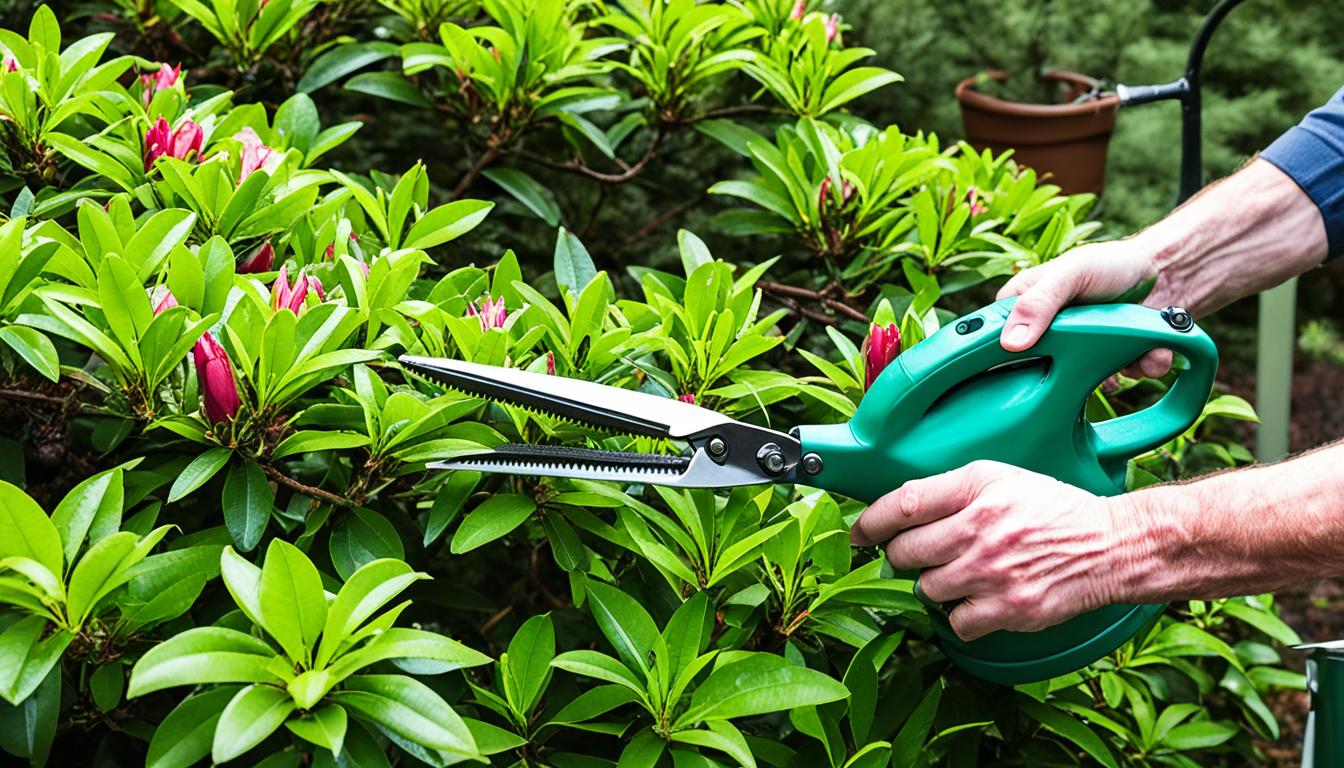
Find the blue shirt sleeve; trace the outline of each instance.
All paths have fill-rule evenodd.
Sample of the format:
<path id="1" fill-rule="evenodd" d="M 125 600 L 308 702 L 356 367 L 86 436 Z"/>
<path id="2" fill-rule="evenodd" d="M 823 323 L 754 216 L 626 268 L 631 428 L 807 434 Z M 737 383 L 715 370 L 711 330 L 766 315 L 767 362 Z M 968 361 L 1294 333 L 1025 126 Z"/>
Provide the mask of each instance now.
<path id="1" fill-rule="evenodd" d="M 1259 155 L 1292 177 L 1319 208 L 1325 224 L 1331 258 L 1344 255 L 1344 88 L 1340 88 L 1326 104 L 1308 114 L 1300 123 L 1283 134 Z"/>

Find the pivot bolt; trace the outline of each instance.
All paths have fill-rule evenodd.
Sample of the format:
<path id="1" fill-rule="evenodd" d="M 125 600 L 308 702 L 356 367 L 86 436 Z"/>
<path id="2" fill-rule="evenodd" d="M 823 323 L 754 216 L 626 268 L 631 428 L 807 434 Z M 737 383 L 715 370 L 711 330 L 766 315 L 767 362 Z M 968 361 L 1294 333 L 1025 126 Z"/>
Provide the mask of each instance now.
<path id="1" fill-rule="evenodd" d="M 821 457 L 815 453 L 807 453 L 802 460 L 802 468 L 807 475 L 815 475 L 821 472 L 823 468 L 823 463 Z"/>
<path id="2" fill-rule="evenodd" d="M 1188 311 L 1180 307 L 1171 306 L 1161 311 L 1161 315 L 1166 322 L 1174 329 L 1181 332 L 1189 331 L 1194 326 L 1194 322 L 1193 318 Z"/>
<path id="3" fill-rule="evenodd" d="M 725 441 L 720 437 L 715 436 L 708 441 L 707 450 L 711 457 L 716 458 L 722 458 L 728 453 L 728 447 Z"/>
<path id="4" fill-rule="evenodd" d="M 786 461 L 783 451 L 777 444 L 771 443 L 767 443 L 762 446 L 758 452 L 758 462 L 762 468 L 768 473 L 772 475 L 780 474 L 784 469 Z"/>

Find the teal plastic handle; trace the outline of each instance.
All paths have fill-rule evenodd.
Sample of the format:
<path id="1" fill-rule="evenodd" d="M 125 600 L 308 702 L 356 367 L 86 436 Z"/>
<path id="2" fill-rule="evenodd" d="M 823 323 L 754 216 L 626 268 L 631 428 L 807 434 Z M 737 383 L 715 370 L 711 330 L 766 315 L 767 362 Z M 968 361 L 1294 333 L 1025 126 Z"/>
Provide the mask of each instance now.
<path id="1" fill-rule="evenodd" d="M 869 502 L 911 480 L 947 471 L 981 459 L 1004 462 L 1045 474 L 1103 496 L 1122 493 L 1128 459 L 1168 441 L 1195 422 L 1207 398 L 1217 367 L 1216 347 L 1199 326 L 1172 324 L 1159 311 L 1127 304 L 1078 306 L 1063 310 L 1035 346 L 1023 352 L 1007 352 L 998 341 L 1014 299 L 1006 299 L 956 320 L 899 357 L 876 381 L 848 424 L 800 427 L 803 450 L 821 457 L 823 469 L 807 483 Z M 968 644 L 955 637 L 938 607 L 929 612 L 946 651 L 958 663 L 980 677 L 1010 684 L 1039 680 L 1078 669 L 1111 651 L 1158 614 L 1162 606 L 1109 606 L 1037 633 L 999 632 Z M 1088 397 L 1104 379 L 1153 348 L 1170 348 L 1183 358 L 1176 381 L 1158 403 L 1137 413 L 1093 425 L 1083 417 Z"/>

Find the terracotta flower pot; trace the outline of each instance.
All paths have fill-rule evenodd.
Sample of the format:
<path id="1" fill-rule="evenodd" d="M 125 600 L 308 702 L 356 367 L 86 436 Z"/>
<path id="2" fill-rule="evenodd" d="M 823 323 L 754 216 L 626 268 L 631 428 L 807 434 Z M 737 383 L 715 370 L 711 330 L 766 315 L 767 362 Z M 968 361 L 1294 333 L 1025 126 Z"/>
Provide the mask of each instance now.
<path id="1" fill-rule="evenodd" d="M 1013 149 L 1016 161 L 1051 177 L 1051 181 L 1068 193 L 1090 192 L 1100 194 L 1103 188 L 1106 153 L 1119 105 L 1119 98 L 1113 92 L 1079 103 L 1067 103 L 1098 86 L 1095 79 L 1074 72 L 1055 70 L 1045 74 L 1046 78 L 1067 85 L 1066 104 L 1032 104 L 1004 100 L 975 91 L 976 77 L 967 78 L 957 85 L 955 92 L 959 101 L 967 140 L 978 149 L 988 148 L 996 152 Z M 1001 82 L 1008 77 L 1003 71 L 989 71 L 989 76 Z"/>

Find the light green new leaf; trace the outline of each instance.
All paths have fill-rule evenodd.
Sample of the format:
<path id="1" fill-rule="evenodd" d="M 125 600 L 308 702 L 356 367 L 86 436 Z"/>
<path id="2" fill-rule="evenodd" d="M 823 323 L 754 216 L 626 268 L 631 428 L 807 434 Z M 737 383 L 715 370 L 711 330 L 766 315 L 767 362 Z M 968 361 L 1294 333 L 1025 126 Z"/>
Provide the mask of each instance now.
<path id="1" fill-rule="evenodd" d="M 312 743 L 330 750 L 338 758 L 341 752 L 348 724 L 348 717 L 346 712 L 340 705 L 330 704 L 313 712 L 307 717 L 290 719 L 285 722 L 286 727 L 296 735 Z"/>
<path id="2" fill-rule="evenodd" d="M 356 571 L 341 588 L 328 609 L 320 646 L 313 664 L 318 667 L 325 666 L 335 654 L 342 643 L 372 615 L 417 580 L 429 578 L 426 574 L 416 572 L 404 562 L 396 559 L 384 558 L 367 563 Z"/>
<path id="3" fill-rule="evenodd" d="M 279 539 L 273 539 L 268 547 L 262 569 L 259 591 L 259 604 L 263 628 L 279 643 L 291 660 L 297 663 L 307 663 L 311 658 L 311 651 L 321 633 L 327 617 L 327 602 L 319 573 L 307 556 L 298 548 Z"/>
<path id="4" fill-rule="evenodd" d="M 430 210 L 413 224 L 402 247 L 416 249 L 429 248 L 452 240 L 472 230 L 484 220 L 494 206 L 493 202 L 477 200 L 458 200 Z"/>
<path id="5" fill-rule="evenodd" d="M 171 503 L 181 499 L 204 484 L 224 466 L 232 455 L 232 450 L 222 447 L 216 447 L 208 450 L 196 457 L 175 479 L 170 489 L 167 501 Z"/>
<path id="6" fill-rule="evenodd" d="M 57 528 L 36 503 L 15 485 L 0 480 L 0 557 L 15 555 L 29 558 L 43 565 L 53 574 L 62 574 L 63 548 Z"/>
<path id="7" fill-rule="evenodd" d="M 59 379 L 59 357 L 54 345 L 47 336 L 32 328 L 18 325 L 0 327 L 0 341 L 12 349 L 39 374 L 54 382 Z"/>
<path id="8" fill-rule="evenodd" d="M 518 494 L 499 494 L 490 497 L 466 516 L 452 539 L 450 549 L 453 554 L 463 554 L 506 535 L 524 523 L 535 510 L 535 502 L 531 497 Z"/>
<path id="9" fill-rule="evenodd" d="M 209 755 L 217 722 L 225 706 L 240 689 L 236 686 L 225 686 L 202 691 L 182 701 L 164 718 L 155 731 L 148 748 L 145 768 L 189 768 Z"/>
<path id="10" fill-rule="evenodd" d="M 95 543 L 120 529 L 124 500 L 123 469 L 118 467 L 90 477 L 79 484 L 66 495 L 52 514 L 51 520 L 61 534 L 66 562 L 73 563 L 87 535 L 91 543 Z"/>
<path id="11" fill-rule="evenodd" d="M 280 683 L 269 667 L 277 653 L 264 641 L 245 633 L 222 627 L 197 627 L 178 634 L 153 647 L 141 657 L 132 670 L 127 697 L 133 698 L 169 687 L 213 683 Z"/>
<path id="12" fill-rule="evenodd" d="M 843 685 L 826 674 L 790 662 L 782 657 L 766 653 L 754 653 L 744 659 L 719 666 L 694 692 L 688 710 L 676 721 L 679 727 L 707 720 L 743 717 L 816 705 L 845 698 L 849 693 Z"/>
<path id="13" fill-rule="evenodd" d="M 409 677 L 401 675 L 365 675 L 348 678 L 343 690 L 332 693 L 332 698 L 353 712 L 414 743 L 471 759 L 479 756 L 473 737 L 464 722 L 440 696 L 427 686 Z"/>
<path id="14" fill-rule="evenodd" d="M 508 647 L 507 656 L 508 677 L 505 682 L 506 697 L 516 712 L 526 714 L 535 706 L 551 675 L 550 663 L 555 656 L 555 638 L 554 627 L 548 613 L 531 617 L 516 632 Z"/>
<path id="15" fill-rule="evenodd" d="M 296 708 L 294 703 L 285 690 L 269 686 L 256 684 L 245 687 L 237 693 L 221 713 L 215 732 L 212 747 L 212 761 L 222 763 L 240 756 L 259 744 L 279 728 Z"/>

